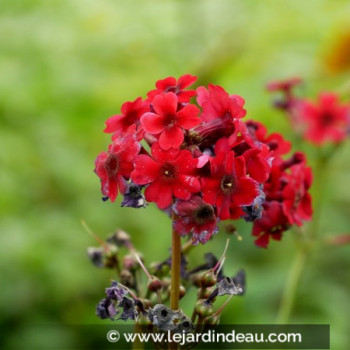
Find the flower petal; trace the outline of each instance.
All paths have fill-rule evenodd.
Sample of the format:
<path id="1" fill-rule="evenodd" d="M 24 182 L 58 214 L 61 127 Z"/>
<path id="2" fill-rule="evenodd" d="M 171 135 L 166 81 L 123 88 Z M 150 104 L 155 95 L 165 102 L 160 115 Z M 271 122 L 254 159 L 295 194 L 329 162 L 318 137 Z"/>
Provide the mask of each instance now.
<path id="1" fill-rule="evenodd" d="M 154 98 L 153 103 L 153 107 L 156 113 L 166 116 L 167 115 L 175 115 L 176 113 L 177 108 L 178 100 L 177 96 L 174 93 L 171 92 L 160 95 L 158 95 Z"/>
<path id="2" fill-rule="evenodd" d="M 161 115 L 153 113 L 145 113 L 141 118 L 141 123 L 146 131 L 152 134 L 159 134 L 164 128 L 164 117 Z"/>
<path id="3" fill-rule="evenodd" d="M 164 184 L 159 181 L 155 181 L 148 186 L 145 191 L 145 197 L 147 201 L 157 203 L 157 204 L 160 209 L 164 209 L 171 205 L 172 199 L 172 192 L 170 187 L 166 184 Z"/>
<path id="4" fill-rule="evenodd" d="M 199 108 L 194 105 L 190 104 L 188 104 L 182 109 L 177 113 L 178 120 L 178 124 L 182 127 L 187 130 L 192 128 L 200 124 L 201 122 L 198 116 L 200 111 Z"/>
<path id="5" fill-rule="evenodd" d="M 142 185 L 147 184 L 153 181 L 158 177 L 159 173 L 160 165 L 156 162 L 150 157 L 146 155 L 138 155 L 134 161 L 134 169 L 131 174 L 131 178 L 135 184 Z"/>
<path id="6" fill-rule="evenodd" d="M 184 139 L 184 135 L 182 129 L 176 126 L 172 127 L 174 128 L 169 129 L 165 129 L 161 134 L 159 140 L 159 144 L 164 150 L 168 150 L 171 148 L 179 148 L 182 143 Z"/>

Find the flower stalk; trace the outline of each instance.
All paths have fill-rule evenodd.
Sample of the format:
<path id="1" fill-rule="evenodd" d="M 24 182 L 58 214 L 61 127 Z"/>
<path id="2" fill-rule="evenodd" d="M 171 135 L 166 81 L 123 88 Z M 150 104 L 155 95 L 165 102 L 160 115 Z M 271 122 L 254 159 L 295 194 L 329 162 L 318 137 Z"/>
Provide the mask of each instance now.
<path id="1" fill-rule="evenodd" d="M 172 238 L 171 261 L 171 279 L 170 302 L 170 306 L 172 310 L 179 310 L 179 299 L 180 277 L 181 255 L 181 236 L 173 228 L 172 233 Z M 175 219 L 175 214 L 173 210 L 172 215 L 172 221 L 176 220 Z"/>

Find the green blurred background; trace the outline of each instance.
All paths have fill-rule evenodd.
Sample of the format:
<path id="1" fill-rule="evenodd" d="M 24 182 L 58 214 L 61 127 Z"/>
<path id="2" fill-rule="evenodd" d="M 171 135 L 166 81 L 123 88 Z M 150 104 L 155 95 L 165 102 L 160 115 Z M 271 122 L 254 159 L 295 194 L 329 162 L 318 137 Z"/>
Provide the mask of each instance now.
<path id="1" fill-rule="evenodd" d="M 92 172 L 96 155 L 107 147 L 110 136 L 103 134 L 104 122 L 109 116 L 118 113 L 123 102 L 146 94 L 154 85 L 155 81 L 170 75 L 177 77 L 185 73 L 197 74 L 200 84 L 217 83 L 231 93 L 242 95 L 246 100 L 248 117 L 265 122 L 271 131 L 280 131 L 289 139 L 295 139 L 288 123 L 280 113 L 271 109 L 271 97 L 263 88 L 267 81 L 298 75 L 307 80 L 301 93 L 313 97 L 320 91 L 330 89 L 349 97 L 350 37 L 350 2 L 345 0 L 263 0 L 140 1 L 76 0 L 0 0 L 0 257 L 0 300 L 1 348 L 15 348 L 20 336 L 30 333 L 29 323 L 98 324 L 94 309 L 114 273 L 96 269 L 86 257 L 86 248 L 96 243 L 82 228 L 80 220 L 84 218 L 95 233 L 104 238 L 118 227 L 132 234 L 135 246 L 143 252 L 147 262 L 166 259 L 170 242 L 170 220 L 152 204 L 145 210 L 121 209 L 118 203 L 101 202 L 99 179 Z M 242 243 L 232 237 L 225 269 L 230 274 L 242 267 L 247 270 L 248 290 L 245 297 L 234 299 L 222 316 L 225 323 L 274 323 L 287 274 L 296 252 L 296 246 L 291 232 L 286 232 L 281 242 L 272 242 L 267 250 L 254 247 L 250 224 L 238 223 L 238 229 L 243 238 Z M 320 247 L 314 250 L 304 266 L 291 319 L 294 323 L 329 323 L 331 327 L 331 348 L 345 350 L 349 347 L 350 301 L 350 268 L 349 247 Z M 320 237 L 349 231 L 350 203 L 349 173 L 350 169 L 350 146 L 348 141 L 336 154 L 327 173 L 328 178 L 317 191 L 321 191 L 325 199 L 321 214 Z M 198 263 L 205 252 L 211 251 L 219 256 L 227 238 L 222 231 L 209 243 L 194 250 L 192 264 Z M 298 148 L 308 153 L 311 165 L 315 160 L 316 151 L 311 145 L 299 144 Z M 75 341 L 58 335 L 51 340 L 68 347 Z M 190 296 L 181 303 L 187 313 L 194 302 Z M 40 340 L 45 334 L 30 334 Z"/>

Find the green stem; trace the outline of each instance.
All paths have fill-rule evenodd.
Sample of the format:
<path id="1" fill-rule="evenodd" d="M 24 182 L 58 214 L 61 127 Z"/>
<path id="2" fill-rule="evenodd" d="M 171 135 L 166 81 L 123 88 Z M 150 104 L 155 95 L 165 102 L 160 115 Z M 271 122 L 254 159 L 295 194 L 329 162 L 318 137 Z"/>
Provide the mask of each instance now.
<path id="1" fill-rule="evenodd" d="M 290 270 L 287 282 L 285 286 L 279 311 L 277 318 L 277 324 L 283 324 L 288 322 L 293 306 L 297 289 L 301 275 L 306 259 L 307 255 L 307 251 L 304 249 L 300 249 L 296 255 Z"/>
<path id="2" fill-rule="evenodd" d="M 173 228 L 172 233 L 171 266 L 171 279 L 170 302 L 170 306 L 172 310 L 179 310 L 179 298 L 180 276 L 181 252 L 181 237 Z M 175 220 L 175 215 L 173 211 L 172 219 Z"/>
<path id="3" fill-rule="evenodd" d="M 320 149 L 313 172 L 315 176 L 314 188 L 315 188 L 313 201 L 314 205 L 314 210 L 313 221 L 307 236 L 307 240 L 298 246 L 298 250 L 295 257 L 289 272 L 288 278 L 284 289 L 276 322 L 280 324 L 288 322 L 291 314 L 303 268 L 311 248 L 316 244 L 319 237 L 318 231 L 319 231 L 320 222 L 323 200 L 323 196 L 326 186 L 329 164 L 333 156 L 336 152 L 340 145 L 336 143 L 328 153 L 325 153 Z"/>

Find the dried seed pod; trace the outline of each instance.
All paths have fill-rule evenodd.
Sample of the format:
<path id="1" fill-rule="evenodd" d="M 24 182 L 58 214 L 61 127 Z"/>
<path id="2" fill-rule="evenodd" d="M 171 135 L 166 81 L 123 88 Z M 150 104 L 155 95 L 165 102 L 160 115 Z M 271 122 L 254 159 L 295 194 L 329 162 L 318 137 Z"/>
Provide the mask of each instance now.
<path id="1" fill-rule="evenodd" d="M 193 331 L 194 327 L 192 322 L 189 317 L 188 317 L 185 315 L 183 315 L 180 320 L 175 330 L 174 331 L 178 333 L 187 333 Z"/>
<path id="2" fill-rule="evenodd" d="M 185 296 L 186 292 L 186 291 L 185 287 L 181 284 L 179 288 L 179 298 L 181 299 Z"/>
<path id="3" fill-rule="evenodd" d="M 123 269 L 120 274 L 121 283 L 124 285 L 129 288 L 135 288 L 135 278 L 134 276 L 129 270 Z"/>
<path id="4" fill-rule="evenodd" d="M 148 283 L 147 287 L 150 291 L 155 292 L 156 292 L 162 288 L 162 283 L 158 278 L 154 277 L 148 281 Z"/>
<path id="5" fill-rule="evenodd" d="M 211 290 L 208 288 L 200 288 L 197 293 L 198 300 L 199 299 L 205 299 L 209 298 L 209 297 L 211 294 Z"/>
<path id="6" fill-rule="evenodd" d="M 164 330 L 166 331 L 170 330 L 174 330 L 177 326 L 178 323 L 181 318 L 182 314 L 180 312 L 172 310 L 166 306 L 162 304 L 158 304 L 152 309 L 150 309 L 149 314 L 149 319 L 152 321 L 153 325 L 157 326 L 160 330 Z"/>
<path id="7" fill-rule="evenodd" d="M 206 302 L 204 299 L 201 299 L 197 301 L 195 307 L 195 312 L 202 318 L 208 317 L 214 313 L 214 309 L 212 305 L 211 304 Z"/>
<path id="8" fill-rule="evenodd" d="M 201 278 L 201 286 L 204 287 L 210 287 L 216 284 L 217 282 L 217 278 L 213 272 L 214 271 L 209 270 L 202 273 Z"/>
<path id="9" fill-rule="evenodd" d="M 136 271 L 140 266 L 137 260 L 134 255 L 128 254 L 123 257 L 123 265 L 125 269 L 133 271 Z"/>
<path id="10" fill-rule="evenodd" d="M 201 286 L 202 288 L 202 277 L 200 273 L 198 273 L 194 274 L 191 278 L 192 282 L 195 286 L 200 288 Z"/>

